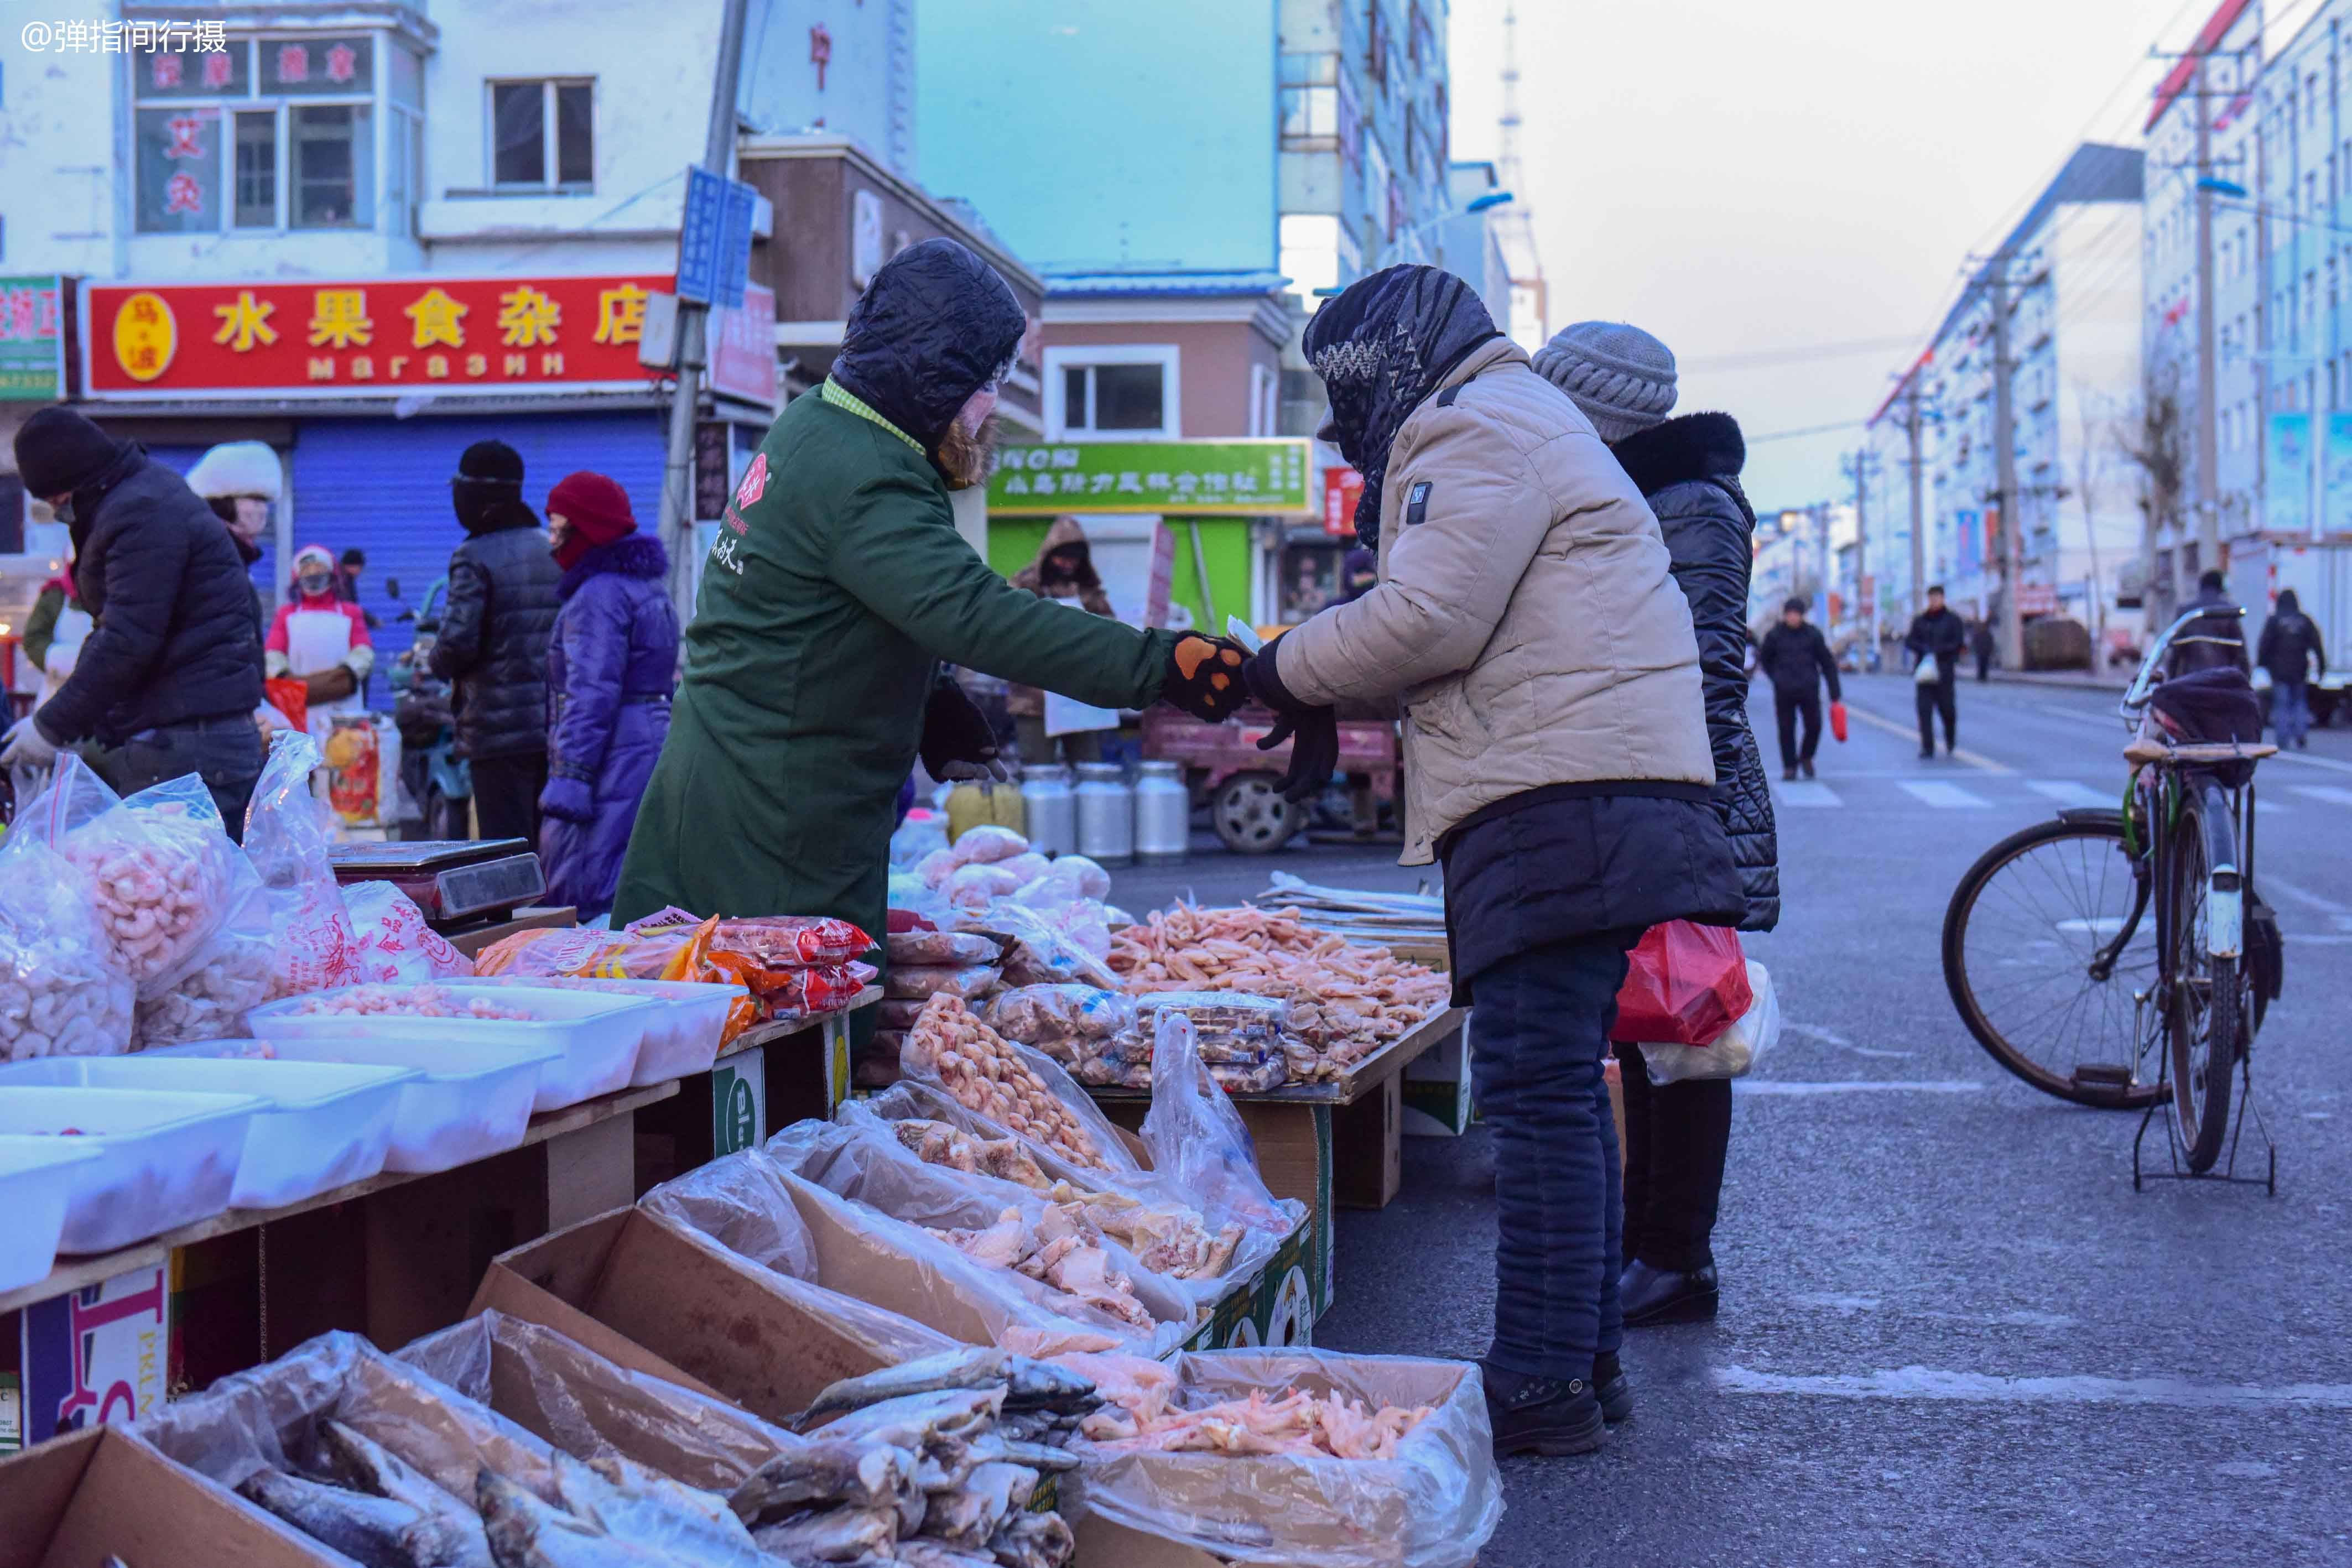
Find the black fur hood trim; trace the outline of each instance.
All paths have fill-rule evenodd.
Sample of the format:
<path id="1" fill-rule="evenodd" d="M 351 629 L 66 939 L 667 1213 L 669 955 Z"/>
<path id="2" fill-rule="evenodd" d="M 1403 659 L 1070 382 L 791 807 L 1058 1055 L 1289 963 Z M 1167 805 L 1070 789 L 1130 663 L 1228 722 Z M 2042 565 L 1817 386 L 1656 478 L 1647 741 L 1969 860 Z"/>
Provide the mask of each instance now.
<path id="1" fill-rule="evenodd" d="M 1703 412 L 1675 417 L 1618 442 L 1610 450 L 1645 497 L 1674 484 L 1738 476 L 1745 463 L 1745 444 L 1738 423 L 1728 413 Z"/>

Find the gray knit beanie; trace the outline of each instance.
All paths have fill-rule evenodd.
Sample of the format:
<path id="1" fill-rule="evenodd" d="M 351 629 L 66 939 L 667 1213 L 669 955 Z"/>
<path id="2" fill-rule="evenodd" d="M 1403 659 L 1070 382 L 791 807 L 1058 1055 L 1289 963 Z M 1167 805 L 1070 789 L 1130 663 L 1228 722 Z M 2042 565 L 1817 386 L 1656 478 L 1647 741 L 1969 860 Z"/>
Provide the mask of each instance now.
<path id="1" fill-rule="evenodd" d="M 1567 393 L 1591 421 L 1602 442 L 1612 444 L 1663 422 L 1677 400 L 1676 370 L 1674 355 L 1661 340 L 1629 324 L 1586 320 L 1563 329 L 1532 357 L 1534 368 Z"/>

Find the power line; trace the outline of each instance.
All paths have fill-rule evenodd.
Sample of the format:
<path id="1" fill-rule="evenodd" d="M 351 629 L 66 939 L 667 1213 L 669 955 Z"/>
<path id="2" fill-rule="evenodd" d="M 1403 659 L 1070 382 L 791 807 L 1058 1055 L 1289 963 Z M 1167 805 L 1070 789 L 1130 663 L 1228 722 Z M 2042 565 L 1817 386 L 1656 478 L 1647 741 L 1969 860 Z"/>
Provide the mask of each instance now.
<path id="1" fill-rule="evenodd" d="M 1754 435 L 1745 435 L 1745 444 L 1751 446 L 1763 443 L 1801 437 L 1864 426 L 1869 422 L 1860 419 L 1853 419 L 1835 423 Z"/>
<path id="2" fill-rule="evenodd" d="M 1678 360 L 1679 369 L 1686 371 L 1722 370 L 1781 363 L 1800 360 L 1827 358 L 1883 351 L 1909 345 L 1916 340 L 1912 336 L 1905 336 L 1802 345 L 1699 359 Z"/>

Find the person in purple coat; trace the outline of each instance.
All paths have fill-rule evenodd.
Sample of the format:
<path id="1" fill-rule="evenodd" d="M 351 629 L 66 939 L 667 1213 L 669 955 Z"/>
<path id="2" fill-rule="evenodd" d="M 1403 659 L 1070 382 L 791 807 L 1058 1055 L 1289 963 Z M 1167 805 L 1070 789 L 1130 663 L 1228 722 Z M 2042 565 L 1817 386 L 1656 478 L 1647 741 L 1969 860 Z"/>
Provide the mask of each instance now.
<path id="1" fill-rule="evenodd" d="M 547 668 L 550 778 L 539 803 L 544 820 L 540 844 L 551 904 L 574 904 L 583 921 L 611 911 L 624 855 L 646 787 L 667 737 L 681 634 L 667 587 L 667 558 L 658 538 L 638 533 L 627 494 L 608 476 L 585 471 L 570 475 L 551 490 L 545 508 L 555 560 L 563 570 Z"/>

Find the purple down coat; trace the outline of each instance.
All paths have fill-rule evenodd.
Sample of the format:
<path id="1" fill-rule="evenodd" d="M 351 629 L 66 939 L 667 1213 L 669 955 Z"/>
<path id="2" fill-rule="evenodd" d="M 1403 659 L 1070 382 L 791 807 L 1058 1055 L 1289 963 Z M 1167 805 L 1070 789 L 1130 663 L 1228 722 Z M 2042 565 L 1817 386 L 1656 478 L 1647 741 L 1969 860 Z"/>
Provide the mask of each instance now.
<path id="1" fill-rule="evenodd" d="M 592 550 L 564 572 L 547 667 L 550 776 L 584 782 L 593 791 L 593 816 L 584 822 L 545 818 L 540 841 L 551 904 L 575 904 L 583 920 L 609 912 L 638 806 L 668 731 L 680 635 L 666 584 L 667 557 L 657 538 L 635 532 Z"/>

